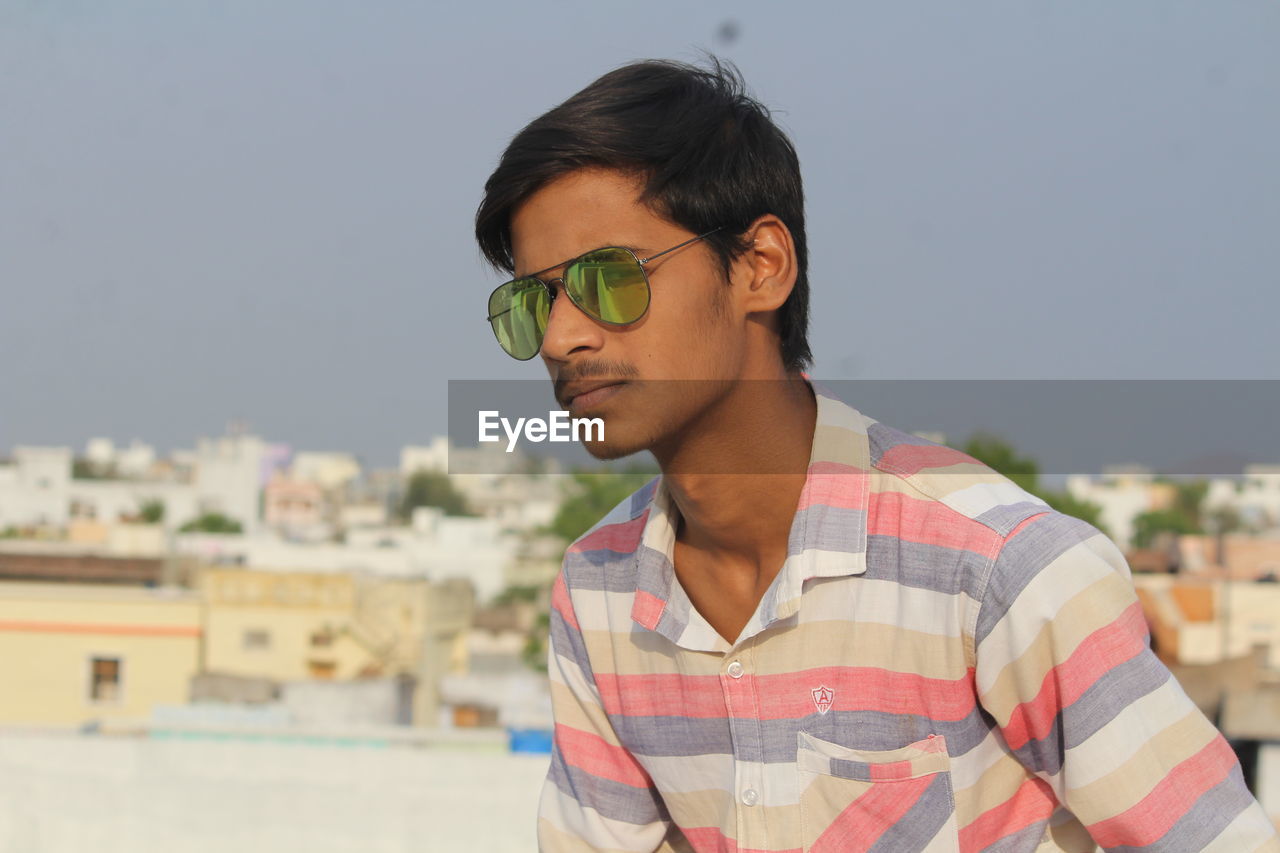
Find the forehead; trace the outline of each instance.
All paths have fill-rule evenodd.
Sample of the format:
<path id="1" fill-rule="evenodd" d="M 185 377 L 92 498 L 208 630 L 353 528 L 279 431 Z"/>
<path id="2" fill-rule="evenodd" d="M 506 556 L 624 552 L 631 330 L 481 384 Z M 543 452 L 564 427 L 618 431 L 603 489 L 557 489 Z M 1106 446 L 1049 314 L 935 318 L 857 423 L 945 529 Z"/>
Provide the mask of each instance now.
<path id="1" fill-rule="evenodd" d="M 589 250 L 607 245 L 624 245 L 638 248 L 669 233 L 680 233 L 679 228 L 664 221 L 639 201 L 643 186 L 641 178 L 619 171 L 585 167 L 556 178 L 533 194 L 515 210 L 511 220 L 511 238 L 516 275 L 524 275 L 544 269 Z"/>

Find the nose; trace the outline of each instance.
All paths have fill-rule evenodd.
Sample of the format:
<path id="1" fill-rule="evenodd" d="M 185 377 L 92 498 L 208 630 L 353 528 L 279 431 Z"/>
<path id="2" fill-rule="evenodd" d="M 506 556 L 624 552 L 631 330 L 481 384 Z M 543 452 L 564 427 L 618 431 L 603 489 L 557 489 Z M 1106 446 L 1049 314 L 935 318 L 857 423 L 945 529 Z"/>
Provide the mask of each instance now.
<path id="1" fill-rule="evenodd" d="M 552 289 L 553 298 L 541 349 L 541 353 L 545 361 L 565 362 L 573 353 L 598 351 L 604 342 L 604 331 L 599 324 L 586 314 L 566 296 L 561 278 L 547 283 Z"/>

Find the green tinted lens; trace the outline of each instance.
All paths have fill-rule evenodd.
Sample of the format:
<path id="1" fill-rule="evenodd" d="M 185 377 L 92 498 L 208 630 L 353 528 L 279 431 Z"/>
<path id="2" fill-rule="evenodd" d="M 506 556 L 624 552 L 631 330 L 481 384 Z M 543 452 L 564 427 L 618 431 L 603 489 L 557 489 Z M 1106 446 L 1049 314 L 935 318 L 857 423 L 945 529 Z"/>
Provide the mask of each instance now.
<path id="1" fill-rule="evenodd" d="M 545 287 L 535 279 L 519 279 L 500 286 L 490 295 L 488 308 L 489 318 L 496 337 L 505 351 L 516 359 L 528 360 L 538 353 L 547 326 L 550 303 Z"/>
<path id="2" fill-rule="evenodd" d="M 564 282 L 566 291 L 575 304 L 591 316 L 610 324 L 628 324 L 640 319 L 648 308 L 650 291 L 642 266 L 628 250 L 616 248 L 606 248 L 587 253 L 565 270 Z"/>

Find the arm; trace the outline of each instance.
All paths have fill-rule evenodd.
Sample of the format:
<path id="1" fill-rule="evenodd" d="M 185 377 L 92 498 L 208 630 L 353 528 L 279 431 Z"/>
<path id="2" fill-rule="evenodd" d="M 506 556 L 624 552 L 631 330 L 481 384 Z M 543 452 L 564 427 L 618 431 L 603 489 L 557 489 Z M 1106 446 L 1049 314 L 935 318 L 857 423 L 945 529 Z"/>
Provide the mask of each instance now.
<path id="1" fill-rule="evenodd" d="M 1247 789 L 1233 751 L 1150 650 L 1147 627 L 1122 553 L 1106 536 L 1082 521 L 1055 512 L 1025 520 L 1001 545 L 984 588 L 974 630 L 977 688 L 981 703 L 994 718 L 1012 753 L 1077 817 L 1100 847 L 1150 851 L 1247 851 L 1280 850 L 1275 830 Z"/>
<path id="2" fill-rule="evenodd" d="M 647 773 L 619 741 L 602 706 L 586 651 L 586 647 L 562 573 L 553 586 L 550 617 L 549 672 L 555 727 L 551 764 L 539 804 L 538 837 L 541 851 L 652 851 L 669 848 L 663 842 L 672 829 L 660 798 Z"/>

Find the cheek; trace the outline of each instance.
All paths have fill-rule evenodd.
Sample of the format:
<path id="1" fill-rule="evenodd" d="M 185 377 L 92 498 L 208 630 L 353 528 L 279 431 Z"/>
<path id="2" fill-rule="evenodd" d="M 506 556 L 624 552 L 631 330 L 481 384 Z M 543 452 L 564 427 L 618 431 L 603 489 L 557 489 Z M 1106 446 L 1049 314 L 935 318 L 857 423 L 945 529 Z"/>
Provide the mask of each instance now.
<path id="1" fill-rule="evenodd" d="M 716 373 L 715 367 L 731 349 L 726 310 L 714 310 L 704 296 L 695 301 L 686 301 L 678 306 L 670 306 L 668 316 L 656 317 L 650 334 L 646 335 L 643 344 L 643 361 L 666 376 L 687 378 L 695 374 Z"/>
<path id="2" fill-rule="evenodd" d="M 651 377 L 690 378 L 712 378 L 723 374 L 735 350 L 731 317 L 731 293 L 728 284 L 712 271 L 704 271 L 701 280 L 687 280 L 667 288 L 655 286 L 649 312 L 645 320 L 635 331 L 634 363 Z"/>
<path id="3" fill-rule="evenodd" d="M 707 273 L 703 279 L 695 284 L 691 282 L 688 288 L 676 298 L 672 299 L 673 305 L 669 307 L 675 315 L 675 321 L 681 325 L 686 334 L 697 335 L 715 334 L 722 337 L 727 328 L 731 310 L 731 287 L 717 276 Z"/>
<path id="4" fill-rule="evenodd" d="M 721 356 L 720 361 L 735 350 L 737 343 L 731 312 L 731 292 L 728 284 L 718 281 L 697 296 L 696 304 L 689 306 L 691 331 L 691 339 L 699 349 Z"/>

